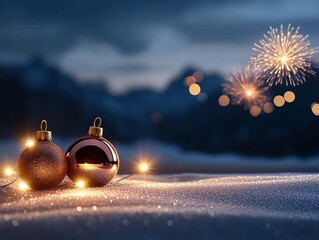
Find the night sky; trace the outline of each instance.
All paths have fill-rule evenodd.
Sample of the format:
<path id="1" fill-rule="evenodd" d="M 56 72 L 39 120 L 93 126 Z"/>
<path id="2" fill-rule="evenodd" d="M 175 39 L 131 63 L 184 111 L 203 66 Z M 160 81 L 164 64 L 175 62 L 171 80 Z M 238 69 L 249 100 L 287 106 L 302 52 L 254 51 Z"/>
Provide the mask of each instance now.
<path id="1" fill-rule="evenodd" d="M 164 88 L 173 77 L 190 65 L 206 71 L 215 71 L 223 74 L 231 71 L 236 67 L 246 67 L 254 43 L 261 39 L 263 34 L 267 32 L 269 26 L 279 27 L 281 23 L 286 25 L 290 23 L 294 26 L 301 26 L 301 34 L 309 34 L 312 47 L 319 46 L 319 0 L 306 1 L 294 0 L 269 0 L 265 1 L 251 0 L 242 1 L 234 0 L 226 0 L 210 1 L 201 0 L 191 1 L 187 0 L 181 1 L 164 0 L 158 1 L 143 0 L 87 1 L 54 1 L 32 0 L 24 1 L 13 0 L 9 1 L 0 1 L 0 61 L 5 63 L 22 62 L 33 56 L 41 57 L 50 63 L 58 66 L 81 81 L 105 81 L 106 85 L 114 92 L 122 92 L 132 88 L 147 87 L 160 90 Z"/>

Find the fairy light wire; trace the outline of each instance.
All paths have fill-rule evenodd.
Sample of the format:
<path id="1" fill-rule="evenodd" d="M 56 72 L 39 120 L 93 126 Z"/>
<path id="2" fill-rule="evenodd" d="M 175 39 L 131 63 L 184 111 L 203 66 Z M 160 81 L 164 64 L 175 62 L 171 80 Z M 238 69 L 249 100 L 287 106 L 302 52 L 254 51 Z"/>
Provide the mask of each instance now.
<path id="1" fill-rule="evenodd" d="M 139 163 L 138 167 L 138 171 L 142 173 L 142 174 L 146 174 L 144 173 L 148 172 L 149 168 L 149 164 L 145 162 L 140 162 L 142 163 Z M 118 183 L 137 174 L 139 173 L 133 173 L 131 174 L 130 174 L 122 178 L 115 182 L 116 183 Z"/>
<path id="2" fill-rule="evenodd" d="M 20 177 L 21 176 L 17 176 L 14 180 L 9 183 L 5 184 L 6 185 L 1 185 L 0 188 L 5 188 L 11 185 L 17 181 Z"/>

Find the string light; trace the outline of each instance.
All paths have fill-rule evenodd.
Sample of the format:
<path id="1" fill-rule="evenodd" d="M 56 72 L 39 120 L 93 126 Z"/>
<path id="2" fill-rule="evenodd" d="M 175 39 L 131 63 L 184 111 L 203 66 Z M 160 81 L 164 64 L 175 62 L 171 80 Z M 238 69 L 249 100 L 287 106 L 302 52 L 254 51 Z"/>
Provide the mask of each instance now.
<path id="1" fill-rule="evenodd" d="M 21 181 L 19 184 L 19 189 L 23 191 L 27 190 L 29 188 L 27 184 L 25 182 Z"/>
<path id="2" fill-rule="evenodd" d="M 148 171 L 149 173 L 150 167 L 150 163 L 147 161 L 142 161 L 137 164 L 137 168 L 136 168 L 139 173 L 146 174 Z M 133 173 L 131 174 L 126 176 L 120 179 L 115 183 L 117 183 L 124 180 L 137 174 L 138 173 Z"/>
<path id="3" fill-rule="evenodd" d="M 139 168 L 140 172 L 145 173 L 148 171 L 149 167 L 149 165 L 147 163 L 143 162 L 141 164 L 140 162 Z"/>
<path id="4" fill-rule="evenodd" d="M 34 141 L 32 140 L 27 140 L 27 142 L 25 144 L 26 147 L 33 147 L 34 145 Z"/>
<path id="5" fill-rule="evenodd" d="M 15 171 L 11 168 L 9 167 L 7 167 L 3 169 L 3 175 L 9 178 L 10 177 L 15 176 L 15 179 L 10 182 L 3 185 L 0 185 L 0 188 L 4 188 L 7 187 L 15 182 L 19 179 L 19 175 L 15 173 L 17 172 Z"/>
<path id="6" fill-rule="evenodd" d="M 4 173 L 6 176 L 12 176 L 15 172 L 15 171 L 8 167 L 9 168 L 5 168 Z"/>
<path id="7" fill-rule="evenodd" d="M 85 186 L 85 182 L 81 180 L 76 182 L 75 181 L 75 186 L 78 188 L 84 188 Z"/>

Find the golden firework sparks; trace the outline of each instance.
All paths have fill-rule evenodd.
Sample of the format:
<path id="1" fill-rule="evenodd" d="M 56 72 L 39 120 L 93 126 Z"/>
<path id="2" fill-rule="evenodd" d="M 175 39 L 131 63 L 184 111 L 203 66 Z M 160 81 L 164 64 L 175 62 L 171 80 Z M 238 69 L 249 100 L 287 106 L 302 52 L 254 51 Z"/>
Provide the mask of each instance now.
<path id="1" fill-rule="evenodd" d="M 230 97 L 232 104 L 237 105 L 244 104 L 246 110 L 252 106 L 261 106 L 268 101 L 269 97 L 268 96 L 268 86 L 265 86 L 264 82 L 260 80 L 250 66 L 248 66 L 243 70 L 237 70 L 233 72 L 233 73 L 226 77 L 225 82 L 223 85 L 223 89 L 225 94 Z"/>
<path id="2" fill-rule="evenodd" d="M 271 27 L 267 35 L 265 34 L 263 39 L 253 48 L 255 55 L 251 57 L 251 62 L 254 66 L 256 71 L 260 77 L 266 81 L 270 86 L 284 83 L 295 86 L 306 82 L 306 74 L 313 75 L 315 74 L 311 67 L 311 60 L 313 56 L 317 51 L 317 48 L 311 48 L 308 34 L 305 36 L 299 33 L 300 26 L 296 29 L 289 24 L 285 32 L 283 25 L 280 26 L 280 30 Z"/>

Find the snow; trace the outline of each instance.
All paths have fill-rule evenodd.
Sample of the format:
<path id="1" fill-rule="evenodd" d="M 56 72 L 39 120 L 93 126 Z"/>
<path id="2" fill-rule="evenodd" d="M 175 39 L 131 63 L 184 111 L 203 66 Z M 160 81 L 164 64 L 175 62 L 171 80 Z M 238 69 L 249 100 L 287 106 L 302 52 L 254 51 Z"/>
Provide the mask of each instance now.
<path id="1" fill-rule="evenodd" d="M 67 177 L 58 189 L 44 191 L 18 190 L 19 182 L 9 187 L 0 190 L 0 239 L 113 239 L 319 239 L 319 174 L 284 173 L 286 174 L 175 174 L 167 175 L 136 175 L 121 182 L 115 183 L 119 177 L 103 188 L 74 188 Z M 9 179 L 0 178 L 0 185 L 5 184 Z"/>
<path id="2" fill-rule="evenodd" d="M 248 157 L 231 154 L 208 154 L 181 150 L 175 146 L 149 141 L 142 141 L 128 145 L 115 143 L 121 158 L 120 174 L 124 169 L 131 170 L 130 168 L 140 156 L 149 156 L 153 165 L 153 175 L 136 175 L 116 184 L 116 181 L 125 175 L 119 176 L 104 188 L 75 188 L 68 178 L 56 189 L 45 191 L 19 190 L 19 181 L 4 189 L 0 189 L 0 239 L 43 239 L 47 240 L 74 239 L 262 239 L 319 239 L 319 174 L 311 173 L 319 170 L 319 156 L 305 158 L 289 156 L 277 159 L 271 159 L 263 157 Z M 0 142 L 0 167 L 16 165 L 19 154 L 24 147 L 22 142 Z M 73 140 L 54 139 L 55 142 L 65 150 Z M 207 172 L 208 174 L 187 173 L 181 174 L 157 175 L 161 172 Z M 298 173 L 278 173 L 262 174 L 257 172 L 288 172 L 293 171 Z M 11 180 L 0 177 L 0 186 Z M 235 172 L 255 172 L 254 174 L 235 174 Z M 232 174 L 215 174 L 219 172 L 232 172 Z"/>

